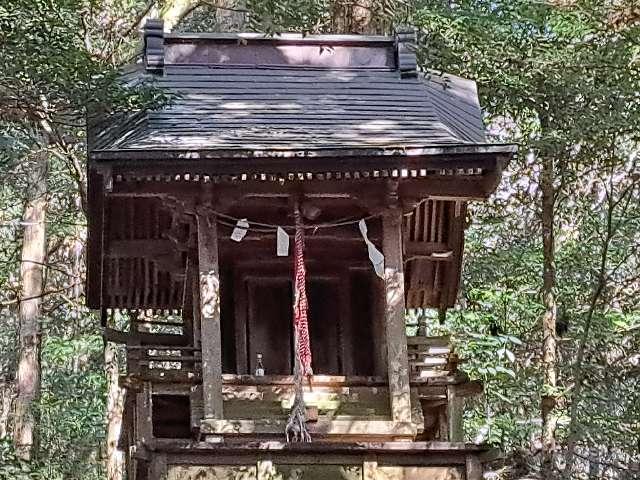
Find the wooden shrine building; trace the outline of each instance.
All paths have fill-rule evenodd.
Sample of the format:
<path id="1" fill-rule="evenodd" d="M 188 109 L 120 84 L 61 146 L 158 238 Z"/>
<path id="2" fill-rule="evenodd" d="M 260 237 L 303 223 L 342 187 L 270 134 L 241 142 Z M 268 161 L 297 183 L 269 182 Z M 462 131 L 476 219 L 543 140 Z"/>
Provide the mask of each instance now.
<path id="1" fill-rule="evenodd" d="M 495 190 L 514 147 L 487 143 L 474 82 L 452 76 L 418 72 L 410 33 L 389 37 L 163 33 L 162 22 L 148 21 L 144 32 L 144 60 L 122 74 L 126 85 L 148 84 L 165 90 L 169 100 L 158 110 L 91 117 L 89 132 L 89 230 L 88 305 L 101 311 L 106 339 L 126 344 L 127 370 L 120 381 L 126 389 L 124 424 L 119 446 L 126 452 L 128 479 L 377 479 L 478 480 L 490 452 L 486 447 L 464 443 L 461 427 L 463 397 L 482 391 L 460 371 L 446 339 L 407 334 L 405 310 L 429 307 L 443 312 L 455 302 L 460 276 L 467 202 L 484 200 Z M 285 429 L 298 380 L 292 374 L 297 354 L 293 323 L 294 279 L 294 224 L 303 232 L 309 338 L 314 376 L 303 378 L 302 395 L 311 442 L 286 442 Z"/>

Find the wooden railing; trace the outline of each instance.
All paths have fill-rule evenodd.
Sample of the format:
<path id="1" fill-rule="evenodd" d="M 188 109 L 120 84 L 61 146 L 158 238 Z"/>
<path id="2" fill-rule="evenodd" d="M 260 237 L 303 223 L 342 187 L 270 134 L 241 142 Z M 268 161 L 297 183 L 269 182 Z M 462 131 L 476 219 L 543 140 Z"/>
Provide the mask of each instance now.
<path id="1" fill-rule="evenodd" d="M 127 349 L 127 374 L 139 376 L 144 380 L 159 381 L 195 382 L 198 380 L 202 359 L 200 349 L 188 346 L 144 345 L 129 345 Z"/>
<path id="2" fill-rule="evenodd" d="M 138 375 L 151 381 L 183 381 L 192 382 L 199 379 L 202 359 L 200 349 L 189 346 L 159 345 L 129 345 L 127 349 L 128 357 L 128 373 Z M 455 375 L 458 371 L 459 358 L 452 349 L 449 336 L 428 337 L 424 336 L 408 336 L 407 341 L 409 366 L 412 380 Z"/>
<path id="3" fill-rule="evenodd" d="M 457 372 L 460 361 L 458 357 L 452 349 L 449 336 L 428 337 L 426 336 L 411 336 L 407 338 L 407 342 L 409 365 L 412 378 L 423 378 L 453 375 Z"/>

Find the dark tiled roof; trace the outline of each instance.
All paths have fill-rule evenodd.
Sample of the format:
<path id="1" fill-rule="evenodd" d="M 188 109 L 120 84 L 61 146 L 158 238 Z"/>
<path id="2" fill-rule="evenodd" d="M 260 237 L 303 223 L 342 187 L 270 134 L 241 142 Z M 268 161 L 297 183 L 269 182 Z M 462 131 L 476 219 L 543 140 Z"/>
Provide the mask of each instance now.
<path id="1" fill-rule="evenodd" d="M 255 149 L 259 150 L 284 149 L 398 148 L 474 144 L 485 144 L 485 134 L 474 83 L 454 76 L 400 79 L 395 71 L 324 70 L 293 68 L 215 68 L 204 66 L 168 66 L 156 83 L 174 95 L 169 105 L 158 111 L 150 112 L 131 123 L 129 131 L 118 130 L 115 136 L 107 133 L 94 144 L 94 150 L 149 149 L 191 150 L 196 149 Z"/>
<path id="2" fill-rule="evenodd" d="M 141 65 L 124 75 L 123 80 L 128 83 L 152 82 L 170 93 L 171 102 L 160 110 L 103 119 L 92 131 L 91 151 L 107 157 L 111 152 L 224 152 L 235 157 L 265 155 L 271 152 L 365 152 L 374 155 L 433 148 L 440 152 L 462 147 L 466 152 L 487 145 L 475 83 L 455 76 L 434 73 L 406 75 L 393 58 L 394 41 L 386 36 L 369 40 L 349 38 L 345 46 L 331 36 L 300 39 L 242 39 L 248 46 L 223 36 L 174 36 L 164 38 L 164 63 L 151 74 Z M 325 42 L 334 42 L 331 55 L 324 54 Z"/>

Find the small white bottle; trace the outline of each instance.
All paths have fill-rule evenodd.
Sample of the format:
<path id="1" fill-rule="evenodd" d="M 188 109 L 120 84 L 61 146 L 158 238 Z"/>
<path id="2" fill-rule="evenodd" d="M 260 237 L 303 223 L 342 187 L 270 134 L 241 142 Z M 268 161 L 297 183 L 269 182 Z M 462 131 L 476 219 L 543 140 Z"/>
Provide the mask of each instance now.
<path id="1" fill-rule="evenodd" d="M 255 376 L 264 376 L 265 374 L 265 370 L 263 364 L 262 358 L 262 354 L 261 353 L 257 353 L 257 359 L 255 371 Z"/>

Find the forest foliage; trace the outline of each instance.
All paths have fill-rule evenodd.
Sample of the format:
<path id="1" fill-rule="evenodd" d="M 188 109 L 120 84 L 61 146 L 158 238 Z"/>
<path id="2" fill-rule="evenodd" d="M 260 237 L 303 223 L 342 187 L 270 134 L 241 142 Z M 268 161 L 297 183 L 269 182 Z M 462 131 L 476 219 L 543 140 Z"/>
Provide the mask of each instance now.
<path id="1" fill-rule="evenodd" d="M 439 326 L 432 311 L 410 312 L 409 322 L 427 317 L 432 333 L 452 333 L 468 374 L 485 382 L 485 394 L 468 406 L 465 428 L 468 439 L 502 447 L 506 457 L 495 465 L 496 478 L 512 479 L 538 475 L 561 478 L 640 478 L 640 165 L 638 139 L 640 120 L 640 5 L 634 0 L 556 0 L 545 2 L 514 0 L 411 1 L 407 0 L 251 0 L 243 1 L 35 0 L 3 0 L 0 11 L 0 479 L 105 479 L 105 417 L 108 383 L 104 370 L 104 355 L 97 317 L 84 307 L 86 115 L 98 104 L 135 109 L 160 100 L 160 92 L 123 89 L 117 82 L 117 68 L 140 57 L 139 29 L 146 17 L 170 17 L 178 30 L 249 29 L 268 32 L 390 32 L 394 25 L 411 24 L 418 28 L 420 66 L 429 76 L 448 72 L 476 80 L 490 133 L 495 140 L 519 143 L 520 149 L 492 200 L 472 207 L 467 228 L 463 282 L 457 307 L 449 311 L 445 324 Z M 33 458 L 27 462 L 16 456 L 11 443 L 11 400 L 19 355 L 17 308 L 21 301 L 20 255 L 25 227 L 23 219 L 35 159 L 43 153 L 46 159 L 46 258 L 40 319 L 42 385 L 35 404 L 37 441 Z M 556 380 L 550 383 L 544 356 L 545 336 L 543 317 L 550 312 L 549 298 L 553 299 Z M 543 422 L 553 424 L 552 470 L 544 471 Z M 553 257 L 542 248 L 551 212 Z M 553 274 L 552 297 L 544 297 L 544 272 Z M 546 397 L 554 402 L 546 420 L 541 417 L 541 404 Z M 544 172 L 550 180 L 543 190 Z"/>

